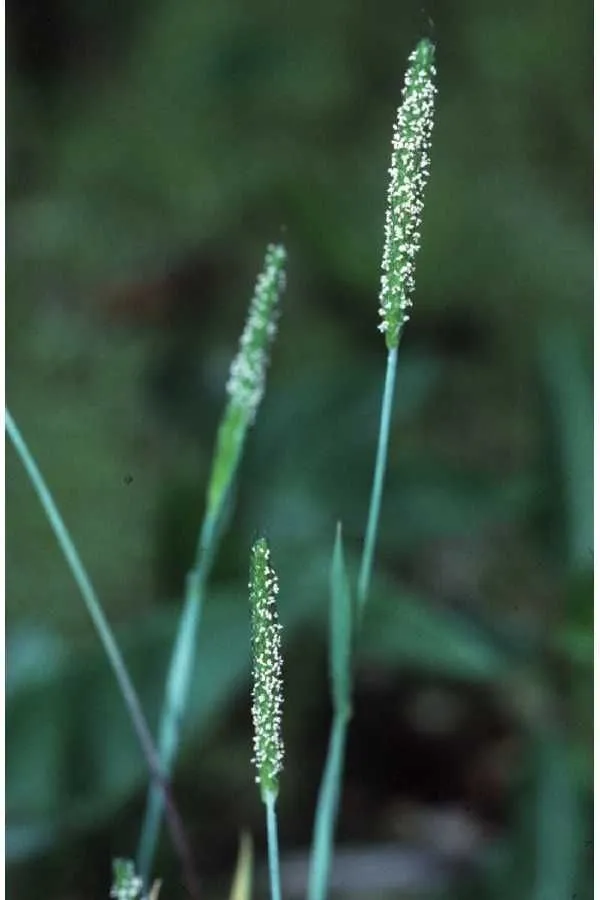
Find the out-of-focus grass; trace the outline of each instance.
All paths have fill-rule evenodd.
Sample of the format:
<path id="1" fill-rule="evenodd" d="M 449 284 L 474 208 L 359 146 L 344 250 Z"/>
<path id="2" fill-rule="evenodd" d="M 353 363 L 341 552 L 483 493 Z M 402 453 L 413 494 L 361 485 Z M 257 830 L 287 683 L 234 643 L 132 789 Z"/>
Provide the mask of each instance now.
<path id="1" fill-rule="evenodd" d="M 404 57 L 423 28 L 422 14 L 387 2 L 379 11 L 339 0 L 290 8 L 230 1 L 215 6 L 179 1 L 122 7 L 121 18 L 95 7 L 50 8 L 36 43 L 16 27 L 20 9 L 9 9 L 7 276 L 7 392 L 122 640 L 135 680 L 154 723 L 185 572 L 189 564 L 233 337 L 262 246 L 282 226 L 290 251 L 290 294 L 260 426 L 253 434 L 238 485 L 236 521 L 217 560 L 178 782 L 198 845 L 228 855 L 255 802 L 250 767 L 231 708 L 245 704 L 247 671 L 245 588 L 247 549 L 258 529 L 278 543 L 285 632 L 302 663 L 289 728 L 298 737 L 327 687 L 324 655 L 304 653 L 325 631 L 329 542 L 336 520 L 343 520 L 351 568 L 360 547 L 378 416 L 380 364 L 376 303 L 390 112 L 396 106 Z M 411 342 L 402 351 L 371 624 L 365 621 L 363 669 L 401 680 L 418 670 L 445 679 L 483 680 L 501 693 L 515 645 L 526 663 L 539 660 L 573 743 L 566 754 L 579 787 L 589 787 L 591 595 L 589 345 L 591 314 L 591 149 L 590 16 L 585 6 L 471 4 L 432 11 L 442 84 Z M 9 862 L 22 861 L 17 896 L 61 896 L 76 883 L 101 897 L 108 877 L 100 861 L 135 841 L 143 774 L 135 743 L 68 577 L 16 462 L 7 460 L 7 848 Z M 538 802 L 551 849 L 565 827 L 535 788 L 558 767 L 533 756 L 529 789 L 518 792 L 531 822 Z M 225 753 L 234 806 L 207 821 L 212 766 Z M 282 796 L 283 832 L 305 847 L 311 834 Z M 528 725 L 526 689 L 514 688 L 515 701 Z M 515 869 L 508 868 L 505 885 L 517 896 Z M 386 834 L 383 811 L 373 830 Z M 289 790 L 295 798 L 293 754 Z"/>

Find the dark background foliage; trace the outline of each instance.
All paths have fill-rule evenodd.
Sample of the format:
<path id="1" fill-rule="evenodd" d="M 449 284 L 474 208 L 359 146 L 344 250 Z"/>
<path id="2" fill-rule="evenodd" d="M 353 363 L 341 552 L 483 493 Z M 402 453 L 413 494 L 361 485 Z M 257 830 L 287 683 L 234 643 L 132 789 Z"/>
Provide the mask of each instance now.
<path id="1" fill-rule="evenodd" d="M 208 891 L 226 891 L 241 828 L 252 829 L 261 853 L 263 823 L 250 765 L 246 575 L 249 544 L 259 531 L 268 533 L 281 579 L 286 651 L 288 757 L 281 798 L 284 868 L 307 849 L 329 718 L 326 666 L 327 569 L 337 519 L 342 519 L 350 560 L 357 561 L 366 517 L 385 357 L 376 311 L 390 135 L 408 53 L 424 33 L 437 42 L 439 97 L 414 311 L 403 342 L 374 594 L 363 636 L 339 836 L 358 868 L 352 886 L 370 898 L 379 890 L 364 876 L 367 851 L 399 897 L 410 870 L 415 890 L 441 888 L 444 896 L 588 897 L 592 607 L 591 326 L 592 269 L 591 4 L 549 2 L 431 4 L 329 0 L 322 2 L 131 0 L 112 6 L 93 0 L 10 1 L 7 10 L 7 396 L 90 570 L 154 725 L 184 578 L 193 551 L 225 379 L 266 242 L 283 238 L 289 249 L 289 283 L 265 401 L 247 448 L 230 525 L 211 581 L 190 716 L 174 787 Z M 119 696 L 78 596 L 19 464 L 10 450 L 7 462 L 7 860 L 12 897 L 107 897 L 110 856 L 134 853 L 147 775 Z M 164 898 L 184 896 L 167 839 L 156 867 L 165 879 Z"/>

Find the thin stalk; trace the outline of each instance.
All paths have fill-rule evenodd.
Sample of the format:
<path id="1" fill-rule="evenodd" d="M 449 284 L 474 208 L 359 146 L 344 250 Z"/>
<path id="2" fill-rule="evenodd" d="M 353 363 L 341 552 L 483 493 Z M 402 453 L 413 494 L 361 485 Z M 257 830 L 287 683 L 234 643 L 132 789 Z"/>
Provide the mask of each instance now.
<path id="1" fill-rule="evenodd" d="M 153 787 L 161 797 L 166 807 L 171 835 L 175 849 L 180 857 L 188 886 L 193 896 L 198 897 L 197 880 L 194 871 L 191 854 L 182 823 L 166 782 L 162 776 L 158 755 L 138 697 L 117 644 L 93 586 L 55 502 L 31 453 L 10 412 L 5 409 L 5 426 L 9 437 L 25 469 L 77 585 L 115 676 L 152 778 Z"/>
<path id="2" fill-rule="evenodd" d="M 269 792 L 265 796 L 264 801 L 266 809 L 267 832 L 268 854 L 269 874 L 271 894 L 271 900 L 281 900 L 280 866 L 279 857 L 278 836 L 276 806 L 276 797 L 273 793 Z"/>
<path id="3" fill-rule="evenodd" d="M 577 897 L 576 889 L 581 877 L 582 850 L 584 843 L 584 822 L 579 790 L 573 770 L 570 743 L 551 700 L 545 711 L 531 727 L 531 740 L 535 764 L 536 799 L 535 806 L 535 871 L 531 896 L 535 900 L 558 900 Z"/>
<path id="4" fill-rule="evenodd" d="M 207 492 L 207 506 L 199 538 L 194 565 L 187 578 L 184 602 L 169 669 L 159 728 L 159 745 L 162 770 L 165 777 L 169 778 L 180 741 L 181 730 L 188 699 L 195 658 L 205 587 L 218 540 L 218 531 L 222 525 L 229 492 L 242 455 L 246 435 L 253 422 L 264 392 L 269 348 L 275 332 L 277 305 L 285 283 L 285 250 L 282 246 L 268 245 L 263 271 L 258 278 L 237 354 L 232 364 L 227 385 L 228 401 L 218 430 Z M 162 815 L 161 798 L 154 787 L 150 786 L 138 852 L 138 868 L 145 882 L 152 864 L 159 835 Z"/>
<path id="5" fill-rule="evenodd" d="M 357 593 L 358 599 L 359 613 L 363 613 L 368 595 L 371 577 L 380 513 L 383 488 L 386 469 L 396 376 L 398 348 L 394 347 L 388 351 L 384 388 L 381 411 L 378 444 L 376 460 L 367 525 L 359 575 Z"/>
<path id="6" fill-rule="evenodd" d="M 335 826 L 337 819 L 344 763 L 345 749 L 349 718 L 346 713 L 336 713 L 333 720 L 326 763 L 319 792 L 311 854 L 307 898 L 311 900 L 325 900 L 328 891 Z"/>
<path id="7" fill-rule="evenodd" d="M 179 744 L 193 672 L 197 639 L 203 607 L 204 591 L 213 554 L 217 522 L 215 517 L 207 515 L 203 523 L 197 547 L 195 566 L 188 574 L 183 608 L 170 662 L 161 717 L 158 744 L 161 774 L 167 781 L 171 776 L 174 760 Z M 163 810 L 163 795 L 153 782 L 149 788 L 144 819 L 137 853 L 137 867 L 144 884 L 148 883 L 160 833 Z"/>

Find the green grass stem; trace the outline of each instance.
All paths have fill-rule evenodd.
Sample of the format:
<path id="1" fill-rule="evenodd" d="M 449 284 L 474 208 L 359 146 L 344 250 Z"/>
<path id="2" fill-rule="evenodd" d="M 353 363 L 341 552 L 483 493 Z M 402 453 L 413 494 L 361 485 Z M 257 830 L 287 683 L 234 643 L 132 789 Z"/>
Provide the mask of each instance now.
<path id="1" fill-rule="evenodd" d="M 197 548 L 195 565 L 187 577 L 184 603 L 169 667 L 159 729 L 158 748 L 160 759 L 160 769 L 164 780 L 170 778 L 181 735 L 193 673 L 198 635 L 201 621 L 205 587 L 216 544 L 217 523 L 215 516 L 207 514 L 204 520 Z M 148 884 L 160 833 L 163 811 L 163 795 L 153 782 L 149 787 L 145 813 L 138 847 L 137 867 L 144 884 Z"/>
<path id="2" fill-rule="evenodd" d="M 577 885 L 584 848 L 584 828 L 578 786 L 573 770 L 573 764 L 570 746 L 561 726 L 548 717 L 547 721 L 536 724 L 533 730 L 532 740 L 536 763 L 537 794 L 535 816 L 535 869 L 533 889 L 530 895 L 533 900 L 559 900 L 577 897 Z"/>
<path id="3" fill-rule="evenodd" d="M 341 791 L 349 717 L 347 713 L 335 713 L 333 720 L 326 763 L 318 797 L 309 872 L 308 890 L 307 894 L 308 900 L 325 900 L 327 895 L 333 850 L 335 828 Z"/>
<path id="4" fill-rule="evenodd" d="M 359 612 L 362 615 L 367 600 L 372 573 L 374 554 L 380 515 L 382 495 L 386 469 L 397 367 L 398 349 L 394 347 L 388 351 L 385 379 L 381 411 L 378 444 L 374 475 L 367 524 L 359 575 L 357 592 Z"/>
<path id="5" fill-rule="evenodd" d="M 264 801 L 266 810 L 268 856 L 269 875 L 271 895 L 271 900 L 281 900 L 281 888 L 280 869 L 276 804 L 276 795 L 270 792 L 265 795 Z"/>
<path id="6" fill-rule="evenodd" d="M 193 897 L 198 895 L 192 859 L 182 823 L 171 797 L 168 785 L 162 776 L 158 753 L 134 686 L 131 680 L 123 658 L 90 579 L 56 504 L 33 457 L 10 412 L 5 409 L 5 429 L 24 467 L 80 592 L 114 674 L 151 775 L 153 788 L 166 809 L 169 827 L 174 846 L 181 860 L 188 885 Z"/>

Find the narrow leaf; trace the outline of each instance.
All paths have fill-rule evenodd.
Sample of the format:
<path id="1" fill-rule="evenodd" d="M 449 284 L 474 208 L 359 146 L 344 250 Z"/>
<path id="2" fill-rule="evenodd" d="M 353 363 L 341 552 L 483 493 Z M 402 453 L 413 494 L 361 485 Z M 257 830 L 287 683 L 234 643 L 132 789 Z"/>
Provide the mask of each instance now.
<path id="1" fill-rule="evenodd" d="M 572 328 L 548 328 L 543 335 L 540 347 L 540 361 L 541 373 L 550 404 L 559 459 L 568 562 L 576 570 L 584 569 L 591 563 L 594 529 L 593 506 L 593 402 L 590 380 L 585 369 L 582 349 Z"/>
<path id="2" fill-rule="evenodd" d="M 324 900 L 327 894 L 342 782 L 347 732 L 351 711 L 352 672 L 353 607 L 343 548 L 341 523 L 338 523 L 330 573 L 331 604 L 330 609 L 330 671 L 334 718 L 331 731 L 327 757 L 320 787 L 315 818 L 309 873 L 308 900 Z"/>
<path id="3" fill-rule="evenodd" d="M 330 625 L 330 671 L 333 703 L 336 712 L 348 715 L 351 704 L 351 668 L 353 611 L 352 601 L 343 548 L 341 523 L 338 523 L 333 554 L 330 578 L 331 604 Z"/>
<path id="4" fill-rule="evenodd" d="M 576 896 L 582 845 L 582 825 L 579 798 L 573 770 L 573 762 L 565 736 L 557 729 L 546 729 L 536 736 L 538 780 L 536 838 L 537 845 L 535 886 L 532 895 L 533 900 L 562 900 Z"/>
<path id="5" fill-rule="evenodd" d="M 327 896 L 333 850 L 335 827 L 337 819 L 343 772 L 348 724 L 349 720 L 347 716 L 335 715 L 330 736 L 327 758 L 319 792 L 313 835 L 310 861 L 308 890 L 307 894 L 308 900 L 324 900 Z"/>
<path id="6" fill-rule="evenodd" d="M 251 837 L 248 833 L 243 832 L 240 837 L 240 841 L 237 862 L 229 897 L 229 900 L 251 900 L 252 891 L 253 869 L 253 850 Z"/>

